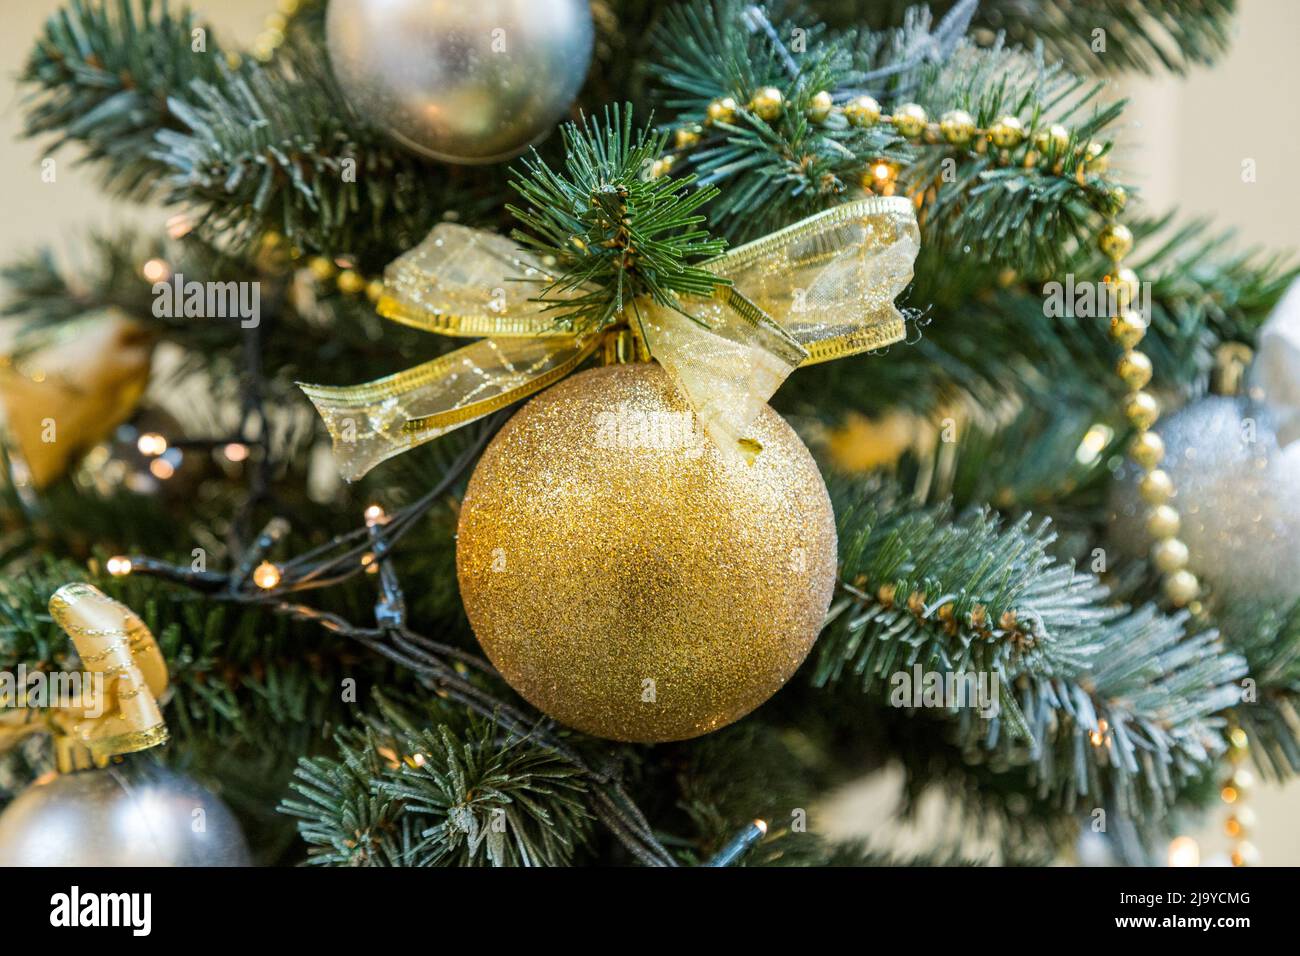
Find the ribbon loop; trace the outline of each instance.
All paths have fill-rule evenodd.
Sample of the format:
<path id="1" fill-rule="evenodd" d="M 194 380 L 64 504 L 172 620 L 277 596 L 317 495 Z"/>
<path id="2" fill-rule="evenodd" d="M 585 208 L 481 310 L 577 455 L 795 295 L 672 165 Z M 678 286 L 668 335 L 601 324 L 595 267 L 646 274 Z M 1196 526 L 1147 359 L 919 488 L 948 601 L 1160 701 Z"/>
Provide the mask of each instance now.
<path id="1" fill-rule="evenodd" d="M 385 271 L 385 286 L 376 308 L 385 317 L 413 327 L 450 336 L 477 337 L 526 337 L 563 336 L 537 299 L 552 280 L 543 263 L 506 236 L 450 223 L 438 224 L 421 243 L 392 262 Z M 566 298 L 553 292 L 547 302 Z"/>
<path id="2" fill-rule="evenodd" d="M 873 197 L 836 207 L 730 251 L 705 266 L 728 280 L 782 327 L 810 353 L 802 364 L 812 364 L 879 348 L 905 337 L 904 319 L 892 302 L 913 278 L 913 264 L 919 250 L 919 231 L 911 201 L 902 197 Z"/>
<path id="3" fill-rule="evenodd" d="M 758 453 L 746 432 L 763 405 L 795 368 L 882 347 L 905 337 L 904 319 L 892 302 L 910 281 L 920 236 L 911 202 L 903 197 L 873 197 L 832 208 L 711 260 L 704 267 L 730 281 L 708 297 L 688 297 L 668 305 L 643 296 L 632 300 L 622 319 L 638 326 L 652 357 L 663 365 L 694 408 L 706 431 L 726 451 Z M 565 299 L 588 294 L 582 286 L 555 290 L 546 264 L 505 237 L 452 224 L 441 224 L 419 245 L 389 266 L 378 311 L 396 321 L 445 335 L 488 337 L 402 373 L 350 388 L 300 384 L 327 424 L 341 474 L 354 481 L 380 462 L 532 394 L 574 370 L 593 352 L 601 336 L 565 334 L 547 313 Z"/>

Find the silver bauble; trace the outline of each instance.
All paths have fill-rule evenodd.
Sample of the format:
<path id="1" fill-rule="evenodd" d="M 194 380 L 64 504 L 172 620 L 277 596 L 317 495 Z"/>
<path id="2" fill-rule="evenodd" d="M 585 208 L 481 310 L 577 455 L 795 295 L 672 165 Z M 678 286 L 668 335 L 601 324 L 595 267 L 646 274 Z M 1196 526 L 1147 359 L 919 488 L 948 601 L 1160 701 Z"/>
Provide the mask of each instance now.
<path id="1" fill-rule="evenodd" d="M 35 784 L 23 791 L 0 814 L 0 866 L 250 866 L 248 849 L 233 815 L 216 796 L 186 777 L 152 764 L 131 763 L 58 775 L 47 782 Z"/>
<path id="2" fill-rule="evenodd" d="M 594 32 L 588 0 L 330 0 L 327 18 L 327 45 L 334 73 L 356 111 L 408 147 L 436 159 L 457 163 L 490 163 L 510 158 L 546 135 L 569 108 L 584 81 L 591 58 Z"/>
<path id="3" fill-rule="evenodd" d="M 1300 442 L 1279 448 L 1269 410 L 1231 397 L 1210 397 L 1194 402 L 1161 421 L 1156 428 L 1166 448 L 1162 466 L 1171 476 L 1176 492 L 1170 503 L 1182 517 L 1178 536 L 1190 549 L 1189 567 L 1216 597 L 1229 601 L 1266 601 L 1284 606 L 1300 598 L 1300 460 Z M 1146 506 L 1137 491 L 1138 470 L 1129 462 L 1120 476 L 1112 502 L 1112 538 L 1121 549 L 1133 556 L 1146 556 L 1153 542 L 1145 527 Z"/>

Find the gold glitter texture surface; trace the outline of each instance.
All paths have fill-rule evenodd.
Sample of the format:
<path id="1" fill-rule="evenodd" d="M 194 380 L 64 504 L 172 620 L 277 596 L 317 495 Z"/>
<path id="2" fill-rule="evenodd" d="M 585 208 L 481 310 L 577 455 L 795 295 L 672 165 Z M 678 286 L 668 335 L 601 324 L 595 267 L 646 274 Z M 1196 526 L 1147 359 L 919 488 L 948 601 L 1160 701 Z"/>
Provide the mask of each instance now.
<path id="1" fill-rule="evenodd" d="M 783 419 L 765 405 L 753 429 L 764 450 L 751 465 L 720 454 L 658 364 L 615 365 L 571 376 L 534 399 L 509 421 L 486 451 L 469 484 L 460 519 L 457 560 L 462 598 L 472 626 L 488 657 L 521 695 L 556 720 L 585 732 L 618 740 L 651 742 L 693 738 L 737 720 L 767 699 L 792 675 L 813 645 L 831 600 L 836 568 L 836 535 L 829 495 L 811 455 Z"/>

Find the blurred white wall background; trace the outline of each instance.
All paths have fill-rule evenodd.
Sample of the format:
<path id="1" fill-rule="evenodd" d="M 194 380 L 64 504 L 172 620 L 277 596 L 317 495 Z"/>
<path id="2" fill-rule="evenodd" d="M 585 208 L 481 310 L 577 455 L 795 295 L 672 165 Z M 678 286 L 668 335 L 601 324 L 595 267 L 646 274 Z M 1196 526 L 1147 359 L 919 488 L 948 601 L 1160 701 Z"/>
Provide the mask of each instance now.
<path id="1" fill-rule="evenodd" d="M 1295 42 L 1300 33 L 1300 4 L 1292 0 L 1241 0 L 1232 52 L 1214 70 L 1199 69 L 1186 79 L 1127 80 L 1115 91 L 1132 99 L 1114 166 L 1139 187 L 1146 207 L 1157 211 L 1177 206 L 1187 215 L 1209 214 L 1221 225 L 1238 227 L 1241 245 L 1300 250 L 1300 75 Z M 98 192 L 91 170 L 74 168 L 72 153 L 59 153 L 57 182 L 41 183 L 39 163 L 44 156 L 39 143 L 17 140 L 21 124 L 19 96 L 12 82 L 45 17 L 59 6 L 57 0 L 0 0 L 6 29 L 0 32 L 0 191 L 0 256 L 6 259 L 46 242 L 68 252 L 89 227 L 109 229 L 131 222 L 161 229 L 165 214 L 109 201 Z M 880 825 L 892 808 L 898 777 L 887 773 L 863 785 L 847 788 L 813 815 L 812 825 L 839 835 L 893 831 L 900 847 L 920 845 L 944 829 L 946 815 L 941 801 L 927 801 L 916 826 L 894 829 Z M 1268 865 L 1300 865 L 1300 782 L 1285 788 L 1261 786 L 1254 802 L 1261 822 L 1255 841 Z M 208 12 L 223 35 L 249 41 L 273 5 L 272 0 L 196 0 L 193 5 Z M 1226 848 L 1219 813 L 1197 834 L 1205 859 Z M 1242 161 L 1255 161 L 1256 181 L 1242 182 Z"/>

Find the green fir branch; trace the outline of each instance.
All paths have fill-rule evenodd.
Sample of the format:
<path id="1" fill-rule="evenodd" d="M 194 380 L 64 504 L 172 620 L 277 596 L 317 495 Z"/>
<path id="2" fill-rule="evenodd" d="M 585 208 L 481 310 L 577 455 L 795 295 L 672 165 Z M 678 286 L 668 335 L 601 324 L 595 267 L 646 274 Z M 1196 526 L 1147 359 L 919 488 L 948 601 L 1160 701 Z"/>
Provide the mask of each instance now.
<path id="1" fill-rule="evenodd" d="M 1219 713 L 1236 701 L 1247 664 L 1211 630 L 1188 636 L 1186 614 L 1166 617 L 1149 607 L 1133 611 L 1104 604 L 1105 592 L 1096 579 L 1057 562 L 1046 552 L 1051 539 L 1043 525 L 1032 529 L 1025 519 L 1004 527 L 978 513 L 952 524 L 876 489 L 861 512 L 845 514 L 841 531 L 844 594 L 819 645 L 815 681 L 826 686 L 852 675 L 872 698 L 889 699 L 884 684 L 917 665 L 938 674 L 997 675 L 1003 714 L 991 718 L 949 699 L 943 702 L 969 749 L 993 753 L 1008 766 L 1027 766 L 1035 790 L 1065 807 L 1113 805 L 1132 819 L 1166 814 L 1187 782 L 1197 779 L 1224 750 Z"/>
<path id="2" fill-rule="evenodd" d="M 19 78 L 29 86 L 24 131 L 28 137 L 53 135 L 52 150 L 70 142 L 83 146 L 86 159 L 101 165 L 104 187 L 114 194 L 140 199 L 156 196 L 163 167 L 153 155 L 157 131 L 180 128 L 170 97 L 196 80 L 215 81 L 223 74 L 226 56 L 209 30 L 187 8 L 174 13 L 167 4 L 146 0 L 72 0 L 49 18 Z"/>
<path id="3" fill-rule="evenodd" d="M 364 729 L 338 735 L 339 757 L 303 760 L 292 787 L 301 797 L 284 801 L 282 811 L 296 817 L 312 863 L 338 865 L 426 866 L 552 866 L 569 864 L 577 847 L 588 839 L 590 818 L 583 802 L 584 789 L 576 768 L 548 749 L 503 731 L 490 723 L 456 716 L 457 724 L 439 723 L 432 729 L 417 727 L 417 720 L 441 715 L 432 713 L 416 719 L 380 696 L 378 717 L 368 720 Z"/>
<path id="4" fill-rule="evenodd" d="M 1218 616 L 1223 622 L 1226 642 L 1248 659 L 1253 684 L 1232 709 L 1232 716 L 1246 732 L 1255 763 L 1272 780 L 1286 780 L 1300 772 L 1300 602 L 1289 607 L 1271 607 L 1263 602 L 1254 606 L 1235 606 L 1221 609 Z"/>
<path id="5" fill-rule="evenodd" d="M 1228 50 L 1236 0 L 981 0 L 972 21 L 972 33 L 984 39 L 1001 32 L 1010 42 L 1028 47 L 1041 42 L 1051 57 L 1080 73 L 1113 74 L 1125 72 L 1186 74 L 1193 66 L 1214 65 Z M 880 30 L 897 25 L 918 8 L 911 0 L 823 0 L 817 4 L 819 14 L 832 25 Z M 933 4 L 937 13 L 953 6 L 953 0 Z M 1104 40 L 1105 50 L 1094 49 Z"/>
<path id="6" fill-rule="evenodd" d="M 691 189 L 695 177 L 654 176 L 653 163 L 663 153 L 667 135 L 633 127 L 631 106 L 606 110 L 603 123 L 593 118 L 562 127 L 566 156 L 563 173 L 552 169 L 536 152 L 522 163 L 511 184 L 526 205 L 507 208 L 527 230 L 515 230 L 513 237 L 547 261 L 556 261 L 558 274 L 538 298 L 554 313 L 559 327 L 579 333 L 603 328 L 615 322 L 638 296 L 648 296 L 659 304 L 682 311 L 679 296 L 708 296 L 725 281 L 697 264 L 722 252 L 724 242 L 710 237 L 698 210 L 717 195 L 716 188 Z"/>

